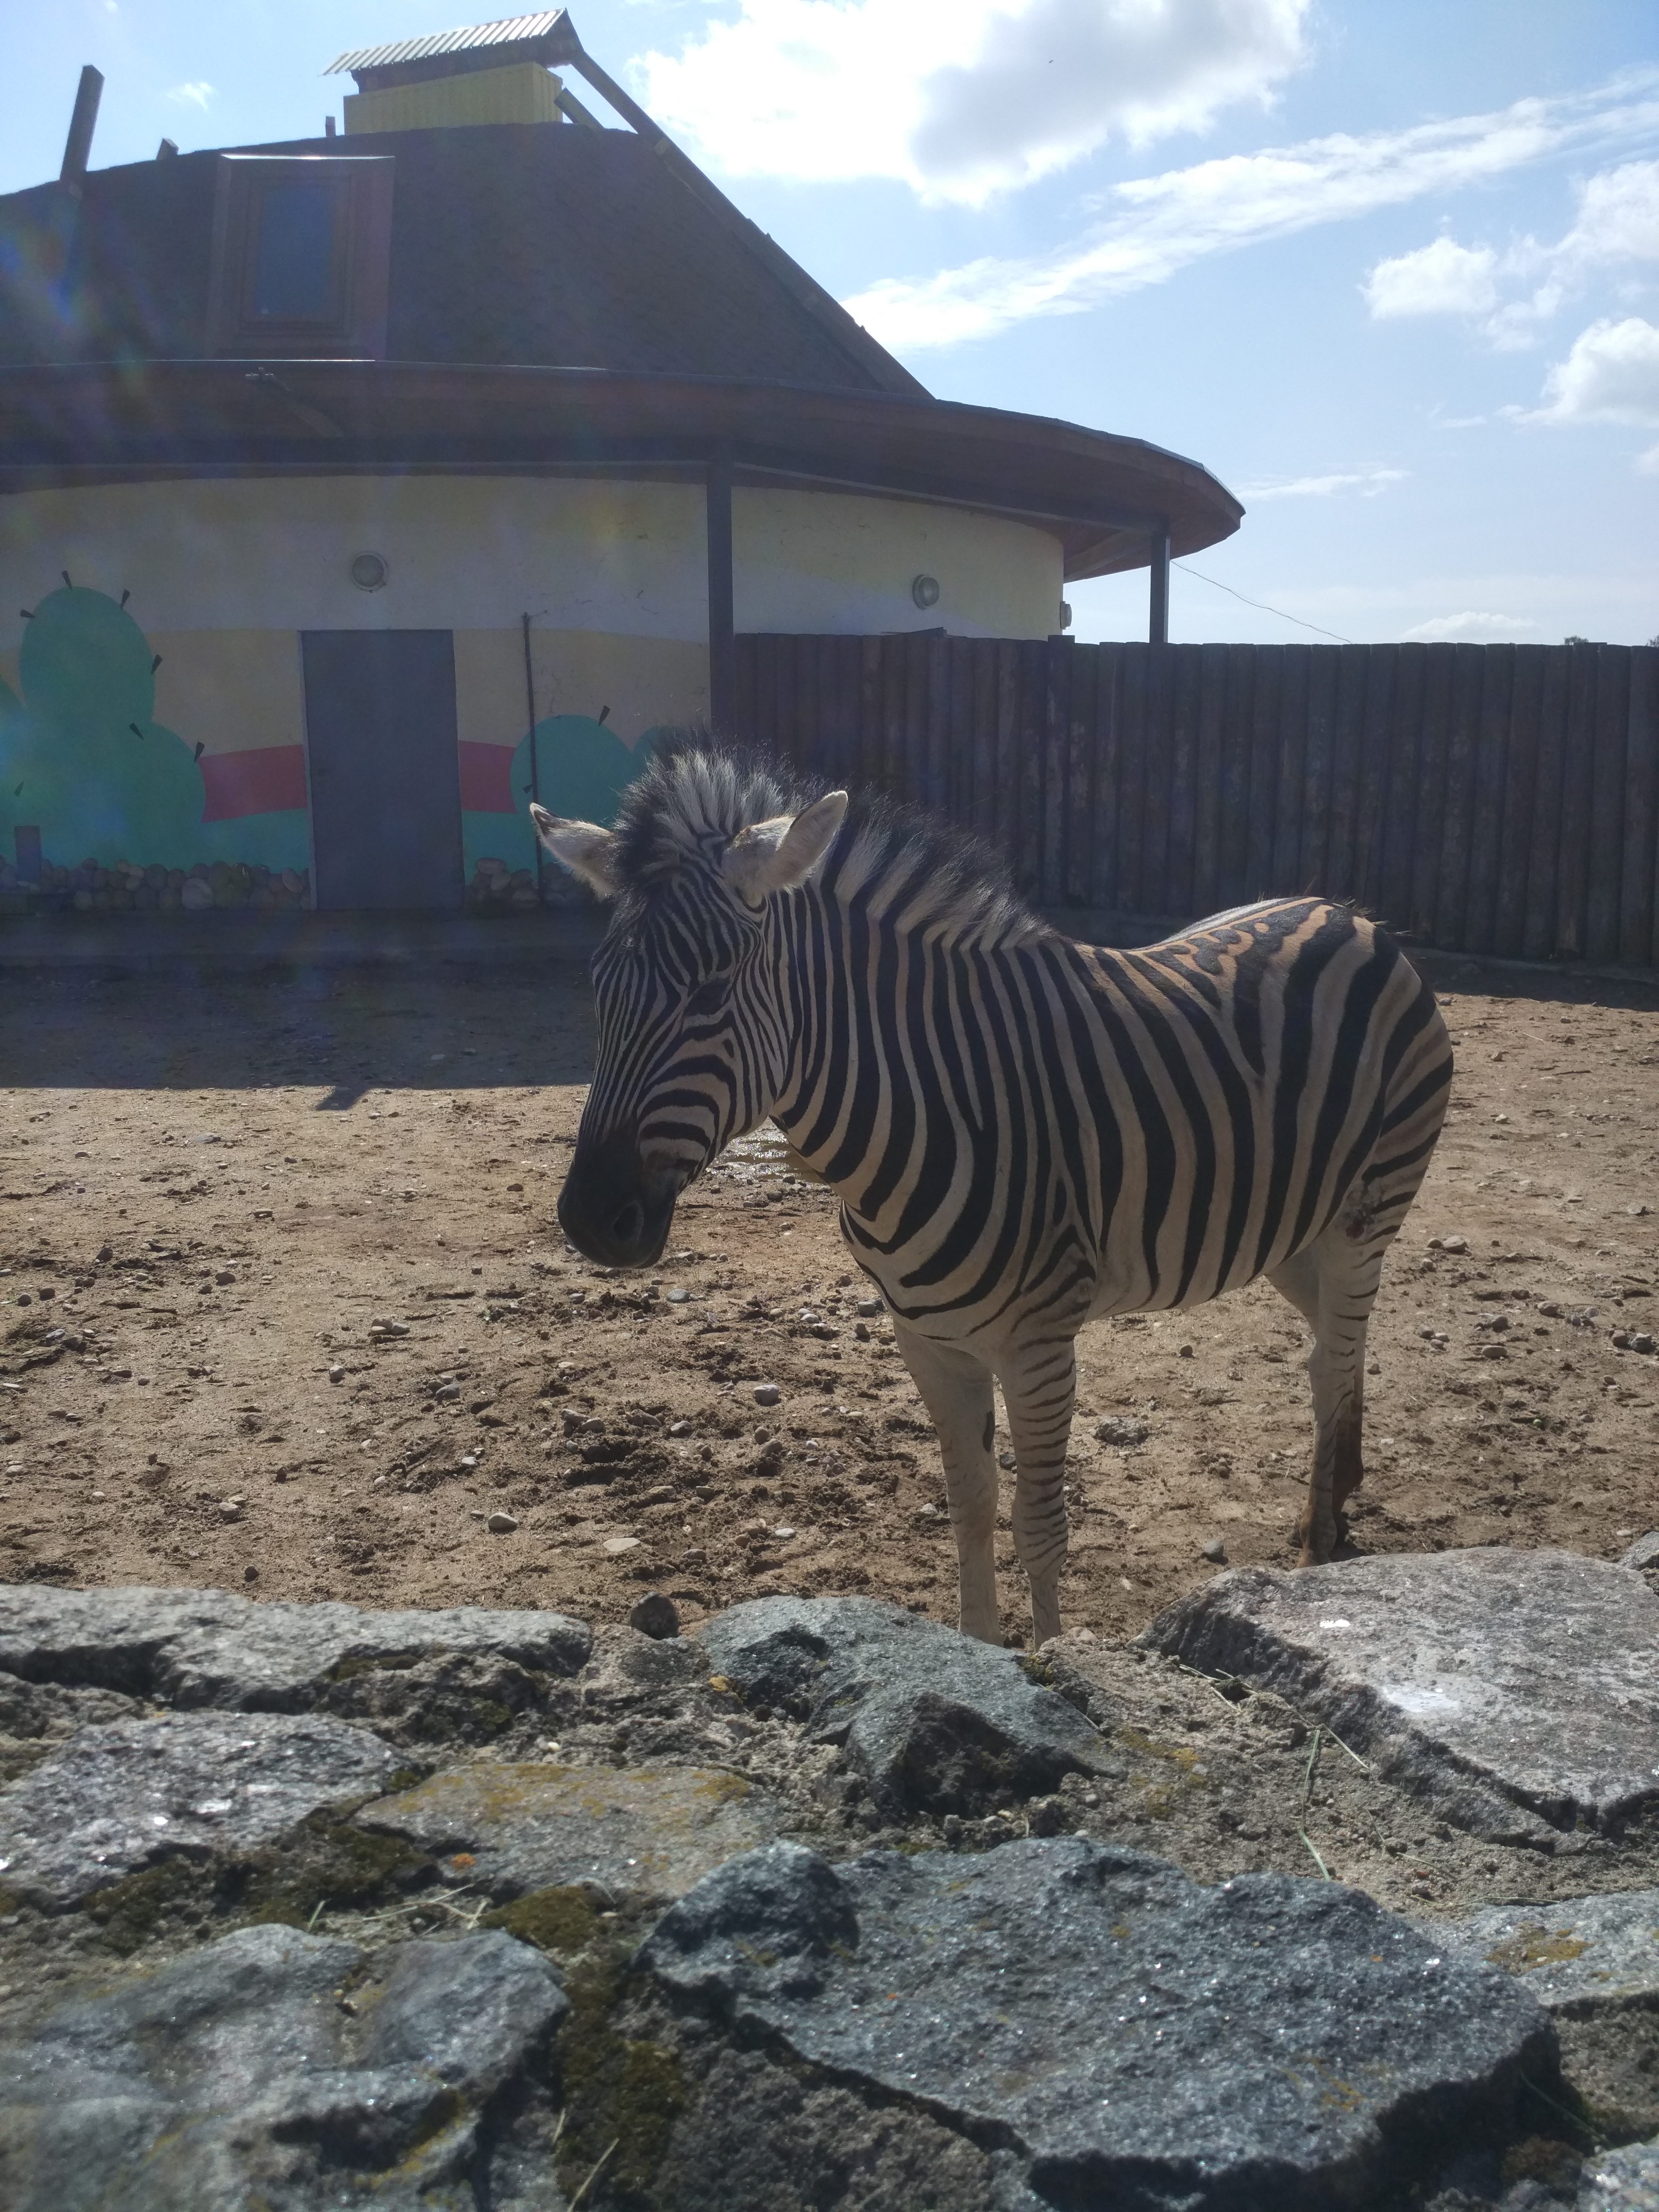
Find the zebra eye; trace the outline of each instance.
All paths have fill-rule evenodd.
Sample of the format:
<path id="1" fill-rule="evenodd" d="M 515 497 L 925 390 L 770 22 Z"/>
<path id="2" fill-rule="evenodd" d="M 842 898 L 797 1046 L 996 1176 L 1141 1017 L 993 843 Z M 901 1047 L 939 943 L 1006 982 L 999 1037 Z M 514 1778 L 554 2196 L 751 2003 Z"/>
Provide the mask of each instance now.
<path id="1" fill-rule="evenodd" d="M 731 988 L 731 977 L 726 975 L 717 975 L 704 981 L 691 994 L 688 1001 L 686 1012 L 690 1016 L 706 1016 L 718 1012 L 726 1001 Z"/>

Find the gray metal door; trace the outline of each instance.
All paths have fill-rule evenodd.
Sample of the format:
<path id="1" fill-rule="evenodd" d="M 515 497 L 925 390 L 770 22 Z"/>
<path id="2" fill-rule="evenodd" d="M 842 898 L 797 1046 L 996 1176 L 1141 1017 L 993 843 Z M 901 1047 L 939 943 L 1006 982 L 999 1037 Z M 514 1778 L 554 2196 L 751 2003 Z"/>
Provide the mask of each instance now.
<path id="1" fill-rule="evenodd" d="M 461 821 L 453 639 L 447 630 L 301 633 L 316 905 L 320 908 L 458 908 L 463 902 Z"/>

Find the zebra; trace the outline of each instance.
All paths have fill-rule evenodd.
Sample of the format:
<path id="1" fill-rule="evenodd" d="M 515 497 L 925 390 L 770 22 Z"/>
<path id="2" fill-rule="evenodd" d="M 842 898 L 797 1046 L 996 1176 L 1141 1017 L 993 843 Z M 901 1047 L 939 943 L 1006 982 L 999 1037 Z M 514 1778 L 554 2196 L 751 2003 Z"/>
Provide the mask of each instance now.
<path id="1" fill-rule="evenodd" d="M 1265 1275 L 1312 1328 L 1313 1469 L 1297 1530 L 1302 1565 L 1328 1559 L 1346 1528 L 1341 1508 L 1359 1481 L 1366 1330 L 1385 1255 L 1425 1176 L 1447 1105 L 1452 1052 L 1435 997 L 1388 933 L 1352 907 L 1310 896 L 1241 906 L 1139 951 L 1073 942 L 1029 908 L 990 850 L 916 811 L 836 790 L 792 789 L 782 770 L 689 738 L 663 749 L 627 792 L 613 830 L 531 809 L 542 844 L 616 909 L 593 962 L 598 1060 L 557 1213 L 570 1243 L 594 1261 L 627 1268 L 653 1265 L 665 1249 L 679 1194 L 734 1139 L 771 1117 L 801 1166 L 837 1192 L 844 1239 L 890 1310 L 896 1342 L 938 1434 L 959 1569 L 959 1626 L 967 1635 L 1001 1643 L 994 1551 L 999 1483 L 994 1386 L 1000 1385 L 1016 1467 L 1012 1524 L 1037 1646 L 1060 1632 L 1058 1586 L 1068 1546 L 1064 1475 L 1076 1393 L 1075 1336 L 1089 1318 L 1192 1307 Z"/>

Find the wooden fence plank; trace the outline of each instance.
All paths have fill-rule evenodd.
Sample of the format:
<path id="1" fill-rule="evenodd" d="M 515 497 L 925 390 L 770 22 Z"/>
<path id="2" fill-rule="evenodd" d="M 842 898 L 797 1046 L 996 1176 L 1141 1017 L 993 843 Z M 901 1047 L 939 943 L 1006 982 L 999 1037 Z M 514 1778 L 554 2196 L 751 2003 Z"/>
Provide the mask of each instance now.
<path id="1" fill-rule="evenodd" d="M 1245 897 L 1266 896 L 1273 882 L 1273 863 L 1278 803 L 1279 731 L 1284 647 L 1266 646 L 1257 647 L 1248 735 L 1249 761 L 1244 865 Z"/>
<path id="2" fill-rule="evenodd" d="M 1480 648 L 1480 696 L 1474 732 L 1474 760 L 1469 839 L 1468 883 L 1465 902 L 1463 944 L 1469 951 L 1485 953 L 1495 951 L 1499 846 L 1506 785 L 1508 746 L 1515 647 L 1507 643 Z"/>
<path id="3" fill-rule="evenodd" d="M 921 696 L 917 708 L 925 749 L 925 765 L 921 803 L 933 811 L 949 816 L 952 811 L 950 705 L 947 640 L 933 635 L 925 639 L 921 676 Z"/>
<path id="4" fill-rule="evenodd" d="M 1454 645 L 1440 830 L 1441 860 L 1432 932 L 1437 944 L 1462 950 L 1468 898 L 1472 812 L 1476 802 L 1475 779 L 1484 647 Z"/>
<path id="5" fill-rule="evenodd" d="M 1169 726 L 1173 656 L 1178 648 L 1164 646 L 1147 648 L 1143 750 L 1142 913 L 1166 916 L 1173 911 L 1168 879 L 1171 763 Z"/>
<path id="6" fill-rule="evenodd" d="M 1304 769 L 1299 861 L 1293 887 L 1297 895 L 1325 890 L 1331 805 L 1334 740 L 1343 647 L 1323 646 L 1309 648 L 1310 665 L 1308 711 L 1304 741 Z"/>
<path id="7" fill-rule="evenodd" d="M 1543 690 L 1544 647 L 1522 645 L 1514 648 L 1510 686 L 1508 745 L 1502 790 L 1492 950 L 1504 957 L 1521 957 L 1526 937 L 1527 890 L 1536 794 L 1538 741 Z"/>
<path id="8" fill-rule="evenodd" d="M 1122 903 L 1117 866 L 1121 777 L 1122 665 L 1126 647 L 1113 642 L 1097 647 L 1095 708 L 1095 756 L 1088 904 L 1107 911 L 1121 911 Z"/>
<path id="9" fill-rule="evenodd" d="M 1065 823 L 1068 783 L 1070 732 L 1070 665 L 1076 651 L 1071 641 L 1059 635 L 1048 638 L 1044 650 L 1041 770 L 1042 835 L 1038 872 L 1039 896 L 1044 903 L 1060 904 L 1066 896 L 1066 843 Z"/>
<path id="10" fill-rule="evenodd" d="M 1370 647 L 1358 644 L 1338 648 L 1338 682 L 1330 757 L 1330 803 L 1323 889 L 1329 896 L 1345 898 L 1358 895 L 1358 842 L 1361 762 L 1370 658 Z"/>
<path id="11" fill-rule="evenodd" d="M 1133 915 L 1146 914 L 1145 836 L 1147 662 L 1152 647 L 1129 642 L 1122 647 L 1118 714 L 1118 789 L 1116 836 L 1116 867 L 1119 902 L 1123 911 Z"/>
<path id="12" fill-rule="evenodd" d="M 1275 893 L 1292 896 L 1300 887 L 1299 865 L 1305 781 L 1310 648 L 1293 644 L 1281 648 L 1276 733 L 1276 792 L 1271 855 L 1267 879 Z"/>
<path id="13" fill-rule="evenodd" d="M 1627 748 L 1628 775 L 1622 863 L 1619 959 L 1626 964 L 1647 964 L 1654 957 L 1656 835 L 1659 833 L 1659 649 L 1637 648 L 1631 652 Z"/>
<path id="14" fill-rule="evenodd" d="M 1630 649 L 1604 645 L 1596 649 L 1597 673 L 1591 798 L 1590 848 L 1594 859 L 1586 888 L 1586 957 L 1597 961 L 1616 960 L 1619 952 L 1624 816 L 1628 775 L 1627 757 Z"/>
<path id="15" fill-rule="evenodd" d="M 1221 816 L 1224 800 L 1222 765 L 1225 747 L 1229 647 L 1218 643 L 1198 647 L 1199 683 L 1194 849 L 1191 908 L 1195 916 L 1219 910 L 1222 907 Z"/>
<path id="16" fill-rule="evenodd" d="M 996 673 L 998 648 L 994 641 L 974 640 L 969 642 L 968 652 L 971 713 L 973 787 L 971 824 L 980 835 L 995 840 L 997 826 Z"/>
<path id="17" fill-rule="evenodd" d="M 1220 800 L 1218 846 L 1219 877 L 1218 906 L 1224 908 L 1248 900 L 1249 753 L 1242 734 L 1250 729 L 1256 648 L 1231 645 L 1227 649 L 1227 733 L 1219 765 Z"/>
<path id="18" fill-rule="evenodd" d="M 1591 871 L 1590 836 L 1596 704 L 1597 649 L 1589 644 L 1563 647 L 1569 658 L 1567 728 L 1562 771 L 1555 941 L 1551 951 L 1569 957 L 1582 956 L 1587 945 L 1589 883 Z"/>
<path id="19" fill-rule="evenodd" d="M 1065 802 L 1065 903 L 1084 907 L 1091 902 L 1097 749 L 1095 739 L 1097 688 L 1103 660 L 1100 648 L 1091 647 L 1073 650 L 1069 659 L 1067 774 Z"/>
<path id="20" fill-rule="evenodd" d="M 1358 769 L 1353 881 L 1355 896 L 1372 911 L 1376 908 L 1386 860 L 1386 807 L 1394 735 L 1394 705 L 1399 647 L 1389 642 L 1368 647 Z"/>
<path id="21" fill-rule="evenodd" d="M 1425 648 L 1424 701 L 1418 751 L 1418 836 L 1415 842 L 1408 925 L 1413 935 L 1432 942 L 1438 893 L 1447 751 L 1456 650 L 1447 644 L 1431 644 Z"/>
<path id="22" fill-rule="evenodd" d="M 775 696 L 774 673 L 775 665 L 777 638 L 764 635 L 756 637 L 752 668 L 752 690 L 750 702 L 752 742 L 764 751 L 772 750 L 775 743 L 771 725 L 772 707 Z"/>
<path id="23" fill-rule="evenodd" d="M 1552 957 L 1558 944 L 1561 812 L 1570 711 L 1571 653 L 1566 647 L 1543 647 L 1534 800 L 1528 866 L 1527 901 L 1522 948 L 1523 957 L 1533 960 Z"/>
<path id="24" fill-rule="evenodd" d="M 1390 711 L 1392 720 L 1386 781 L 1382 798 L 1373 902 L 1379 918 L 1396 930 L 1410 930 L 1413 896 L 1413 865 L 1418 820 L 1419 752 L 1425 702 L 1425 647 L 1410 641 L 1395 648 Z"/>
<path id="25" fill-rule="evenodd" d="M 760 641 L 755 634 L 744 634 L 736 638 L 734 659 L 734 696 L 735 730 L 739 742 L 749 744 L 757 743 L 754 712 L 756 663 Z"/>
<path id="26" fill-rule="evenodd" d="M 1169 808 L 1165 914 L 1185 919 L 1197 913 L 1194 902 L 1194 859 L 1196 830 L 1200 689 L 1202 648 L 1191 645 L 1170 647 L 1169 694 L 1165 704 L 1165 718 Z"/>
<path id="27" fill-rule="evenodd" d="M 1044 725 L 1047 694 L 1047 645 L 1043 641 L 1024 641 L 1015 649 L 1014 762 L 1013 787 L 1018 793 L 1018 831 L 1014 844 L 1017 883 L 1028 898 L 1039 899 L 1042 863 L 1043 813 Z"/>

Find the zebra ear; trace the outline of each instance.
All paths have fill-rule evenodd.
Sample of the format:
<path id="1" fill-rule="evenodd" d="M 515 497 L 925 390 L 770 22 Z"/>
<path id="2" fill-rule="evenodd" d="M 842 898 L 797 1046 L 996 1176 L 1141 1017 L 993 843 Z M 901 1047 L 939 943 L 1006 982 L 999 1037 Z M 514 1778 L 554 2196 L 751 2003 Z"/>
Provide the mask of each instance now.
<path id="1" fill-rule="evenodd" d="M 586 884 L 601 898 L 615 897 L 620 887 L 613 869 L 616 839 L 613 832 L 587 822 L 556 817 L 533 802 L 529 810 L 538 836 L 546 850 Z"/>
<path id="2" fill-rule="evenodd" d="M 758 905 L 771 893 L 799 888 L 823 859 L 844 817 L 849 799 L 846 791 L 835 791 L 823 796 L 794 817 L 781 816 L 746 827 L 733 838 L 721 859 L 722 873 L 749 904 Z"/>

